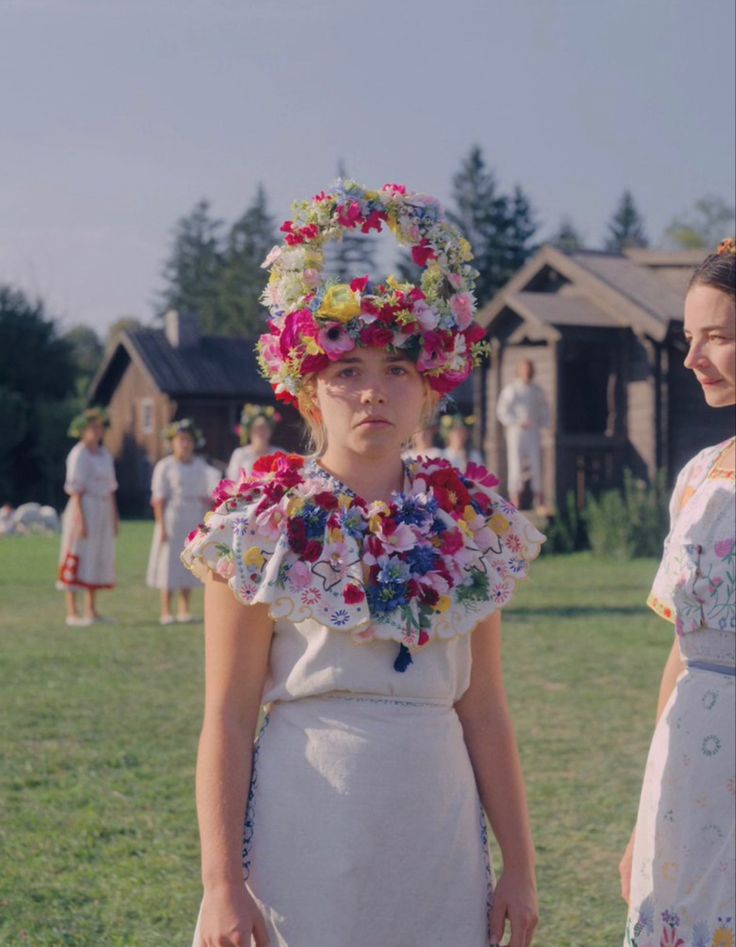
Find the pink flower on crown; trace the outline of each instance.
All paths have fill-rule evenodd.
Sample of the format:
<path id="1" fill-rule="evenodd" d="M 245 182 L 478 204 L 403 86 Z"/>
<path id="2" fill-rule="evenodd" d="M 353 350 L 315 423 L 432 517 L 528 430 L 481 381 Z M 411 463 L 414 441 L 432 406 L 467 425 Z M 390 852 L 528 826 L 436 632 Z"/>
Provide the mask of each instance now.
<path id="1" fill-rule="evenodd" d="M 422 328 L 426 331 L 434 329 L 438 325 L 439 319 L 439 314 L 422 299 L 418 299 L 412 306 L 412 312 L 417 318 Z"/>
<path id="2" fill-rule="evenodd" d="M 303 347 L 303 339 L 309 337 L 316 339 L 318 331 L 311 312 L 308 308 L 293 312 L 286 316 L 283 329 L 280 336 L 280 348 L 282 356 L 286 358 L 295 350 L 300 351 Z"/>
<path id="3" fill-rule="evenodd" d="M 267 269 L 281 256 L 283 251 L 281 245 L 275 245 L 270 251 L 261 265 L 261 268 Z"/>
<path id="4" fill-rule="evenodd" d="M 474 302 L 472 294 L 467 292 L 453 294 L 450 302 L 451 308 L 457 321 L 458 327 L 461 331 L 467 329 L 473 320 L 474 306 Z"/>
<path id="5" fill-rule="evenodd" d="M 355 341 L 342 326 L 336 323 L 332 323 L 319 330 L 317 338 L 318 343 L 325 352 L 331 361 L 339 360 L 342 355 L 355 347 Z"/>

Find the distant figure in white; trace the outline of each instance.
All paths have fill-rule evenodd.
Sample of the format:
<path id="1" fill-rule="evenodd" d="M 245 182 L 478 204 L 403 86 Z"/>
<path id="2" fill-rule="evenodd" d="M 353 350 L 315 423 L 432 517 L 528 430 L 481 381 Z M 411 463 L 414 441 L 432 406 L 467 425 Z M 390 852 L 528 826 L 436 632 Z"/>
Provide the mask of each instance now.
<path id="1" fill-rule="evenodd" d="M 180 562 L 180 555 L 188 536 L 201 522 L 210 505 L 211 479 L 210 468 L 202 458 L 195 455 L 195 450 L 204 447 L 204 438 L 192 419 L 186 418 L 171 423 L 162 434 L 172 453 L 157 462 L 152 473 L 151 502 L 155 518 L 155 525 L 147 572 L 147 586 L 160 590 L 161 611 L 160 625 L 170 625 L 176 622 L 189 623 L 194 620 L 190 610 L 191 589 L 200 583 Z M 175 617 L 172 609 L 175 592 L 180 596 Z"/>
<path id="2" fill-rule="evenodd" d="M 402 454 L 403 460 L 411 460 L 417 457 L 426 457 L 432 459 L 443 456 L 443 451 L 435 444 L 436 428 L 435 424 L 417 431 L 413 436 L 410 445 Z"/>
<path id="3" fill-rule="evenodd" d="M 481 465 L 484 463 L 482 455 L 468 443 L 476 420 L 473 415 L 463 416 L 461 413 L 445 414 L 440 418 L 440 436 L 445 446 L 440 455 L 464 473 L 469 463 Z"/>
<path id="4" fill-rule="evenodd" d="M 227 468 L 227 479 L 238 482 L 242 470 L 247 474 L 252 472 L 253 466 L 260 457 L 279 451 L 281 448 L 271 444 L 274 428 L 282 418 L 272 405 L 245 404 L 243 408 L 241 419 L 236 431 L 240 438 L 241 446 L 234 450 Z"/>
<path id="5" fill-rule="evenodd" d="M 525 358 L 517 365 L 517 378 L 502 389 L 497 406 L 497 417 L 506 430 L 508 469 L 508 487 L 511 501 L 516 507 L 520 507 L 524 481 L 531 480 L 534 507 L 544 507 L 541 461 L 541 430 L 550 425 L 550 413 L 546 397 L 540 386 L 534 382 L 535 366 L 531 360 Z"/>

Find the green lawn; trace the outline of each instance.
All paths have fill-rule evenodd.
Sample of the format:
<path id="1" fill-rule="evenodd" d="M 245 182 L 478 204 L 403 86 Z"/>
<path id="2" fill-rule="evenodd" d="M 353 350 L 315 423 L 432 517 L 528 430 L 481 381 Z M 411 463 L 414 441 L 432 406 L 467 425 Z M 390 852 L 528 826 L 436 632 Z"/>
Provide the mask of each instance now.
<path id="1" fill-rule="evenodd" d="M 142 584 L 151 529 L 147 523 L 124 523 L 119 546 L 119 588 L 101 598 L 102 609 L 119 620 L 115 626 L 68 630 L 64 625 L 62 596 L 53 589 L 58 540 L 35 537 L 0 539 L 0 620 L 3 711 L 0 747 L 0 834 L 3 868 L 0 874 L 0 945 L 167 946 L 189 945 L 199 897 L 198 850 L 193 799 L 193 775 L 202 686 L 200 627 L 160 627 L 157 622 L 157 595 Z M 543 947 L 601 947 L 621 944 L 624 912 L 618 897 L 617 862 L 631 827 L 655 705 L 659 674 L 671 641 L 667 625 L 647 613 L 643 601 L 655 567 L 652 561 L 600 563 L 584 555 L 542 558 L 506 618 L 506 674 L 526 770 L 539 862 L 542 919 L 536 943 Z M 195 593 L 195 611 L 201 613 L 201 593 Z"/>

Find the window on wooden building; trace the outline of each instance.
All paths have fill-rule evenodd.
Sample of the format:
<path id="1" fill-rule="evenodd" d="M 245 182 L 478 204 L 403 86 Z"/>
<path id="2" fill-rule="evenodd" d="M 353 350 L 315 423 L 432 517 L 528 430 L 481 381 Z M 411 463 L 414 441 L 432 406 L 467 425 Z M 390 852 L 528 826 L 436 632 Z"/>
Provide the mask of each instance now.
<path id="1" fill-rule="evenodd" d="M 143 398 L 140 402 L 140 429 L 143 434 L 150 434 L 154 433 L 154 400 L 151 398 Z"/>

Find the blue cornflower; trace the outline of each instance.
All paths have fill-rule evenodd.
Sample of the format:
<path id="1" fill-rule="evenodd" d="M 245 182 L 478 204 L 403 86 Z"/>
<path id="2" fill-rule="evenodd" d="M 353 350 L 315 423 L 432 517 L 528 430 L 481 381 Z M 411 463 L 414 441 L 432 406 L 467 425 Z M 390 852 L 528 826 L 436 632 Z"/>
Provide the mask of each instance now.
<path id="1" fill-rule="evenodd" d="M 432 547 L 419 545 L 408 551 L 406 556 L 412 572 L 423 575 L 433 570 L 436 566 L 439 558 L 436 551 Z"/>

